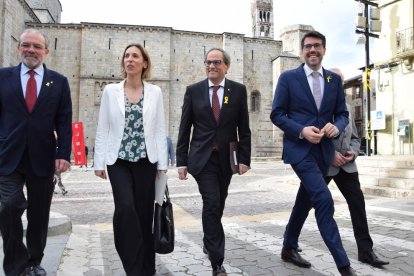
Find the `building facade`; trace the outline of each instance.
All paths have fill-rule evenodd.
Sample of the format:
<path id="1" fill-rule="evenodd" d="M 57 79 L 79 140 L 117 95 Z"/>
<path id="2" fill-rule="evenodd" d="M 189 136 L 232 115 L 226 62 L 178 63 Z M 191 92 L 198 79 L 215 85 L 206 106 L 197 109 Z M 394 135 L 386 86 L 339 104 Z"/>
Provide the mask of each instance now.
<path id="1" fill-rule="evenodd" d="M 60 24 L 60 17 L 62 8 L 59 0 L 0 0 L 0 8 L 2 15 L 0 30 L 0 66 L 11 66 L 20 63 L 16 49 L 20 33 L 26 28 L 36 28 L 43 32 L 49 40 L 49 53 L 45 62 L 46 66 L 62 73 L 68 77 L 72 93 L 73 107 L 73 120 L 83 122 L 86 146 L 93 148 L 99 110 L 101 93 L 106 84 L 121 81 L 120 74 L 123 49 L 130 43 L 140 43 L 149 51 L 153 64 L 153 77 L 151 82 L 161 87 L 164 95 L 164 104 L 167 121 L 167 131 L 174 141 L 178 133 L 183 97 L 187 85 L 206 78 L 203 61 L 206 51 L 213 47 L 223 48 L 230 54 L 232 61 L 227 77 L 245 84 L 247 88 L 252 136 L 252 155 L 256 157 L 280 157 L 282 150 L 282 133 L 274 127 L 269 118 L 277 77 L 283 71 L 299 64 L 299 57 L 283 52 L 283 40 L 273 40 L 273 8 L 271 0 L 260 0 L 252 2 L 252 25 L 260 32 L 254 32 L 254 37 L 247 37 L 243 34 L 229 33 L 215 34 L 172 29 L 168 27 L 96 23 Z M 310 26 L 297 25 L 287 30 L 285 38 L 297 41 Z"/>

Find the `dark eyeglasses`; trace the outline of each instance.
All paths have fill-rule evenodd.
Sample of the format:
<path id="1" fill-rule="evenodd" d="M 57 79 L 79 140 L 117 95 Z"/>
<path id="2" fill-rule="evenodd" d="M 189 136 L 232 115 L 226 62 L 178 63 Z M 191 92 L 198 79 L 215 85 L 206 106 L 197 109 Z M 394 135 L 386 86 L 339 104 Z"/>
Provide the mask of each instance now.
<path id="1" fill-rule="evenodd" d="M 313 44 L 305 44 L 303 48 L 308 51 L 312 49 L 312 46 L 315 50 L 319 50 L 321 49 L 323 45 L 320 43 L 315 43 Z"/>
<path id="2" fill-rule="evenodd" d="M 217 66 L 221 64 L 223 62 L 220 60 L 205 60 L 204 62 L 205 66 L 210 66 L 212 64 L 215 66 Z"/>

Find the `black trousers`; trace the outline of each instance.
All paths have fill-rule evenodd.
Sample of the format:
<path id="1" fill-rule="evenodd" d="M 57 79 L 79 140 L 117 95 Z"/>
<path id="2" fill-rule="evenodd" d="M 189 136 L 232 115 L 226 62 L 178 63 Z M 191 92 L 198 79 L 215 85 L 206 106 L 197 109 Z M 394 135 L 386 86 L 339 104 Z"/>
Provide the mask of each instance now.
<path id="1" fill-rule="evenodd" d="M 203 239 L 204 247 L 207 249 L 213 269 L 218 265 L 222 265 L 224 260 L 225 242 L 225 236 L 221 220 L 222 218 L 226 200 L 228 193 L 228 189 L 232 175 L 231 173 L 222 171 L 223 167 L 220 162 L 219 154 L 217 151 L 213 151 L 207 164 L 199 174 L 194 176 L 197 182 L 200 194 L 201 194 L 203 203 L 202 216 L 202 223 L 204 235 Z"/>
<path id="2" fill-rule="evenodd" d="M 130 276 L 147 276 L 155 274 L 155 255 L 154 242 L 152 228 L 154 208 L 155 186 L 154 186 L 157 168 L 155 164 L 150 163 L 147 158 L 141 159 L 137 162 L 131 162 L 119 159 L 112 165 L 107 166 L 108 174 L 112 186 L 115 208 L 113 219 L 114 240 L 116 249 L 119 255 L 126 273 Z"/>
<path id="3" fill-rule="evenodd" d="M 44 254 L 44 249 L 46 245 L 48 228 L 50 207 L 54 189 L 53 174 L 49 176 L 38 176 L 33 172 L 28 155 L 25 153 L 17 169 L 11 175 L 0 175 L 0 200 L 1 204 L 0 219 L 0 228 L 3 240 L 4 259 L 3 264 L 4 271 L 6 275 L 18 275 L 27 267 L 40 264 Z M 27 217 L 26 246 L 23 242 L 23 226 L 21 217 L 25 209 L 27 209 Z M 27 193 L 27 200 L 23 191 L 24 185 L 26 185 Z"/>
<path id="4" fill-rule="evenodd" d="M 349 173 L 340 168 L 340 170 L 338 174 L 332 177 L 326 177 L 326 183 L 328 183 L 333 179 L 338 187 L 340 191 L 346 200 L 350 213 L 354 234 L 358 248 L 358 252 L 364 252 L 372 250 L 373 246 L 373 242 L 370 236 L 369 231 L 366 212 L 365 207 L 365 202 L 363 193 L 361 189 L 358 173 L 359 172 Z"/>

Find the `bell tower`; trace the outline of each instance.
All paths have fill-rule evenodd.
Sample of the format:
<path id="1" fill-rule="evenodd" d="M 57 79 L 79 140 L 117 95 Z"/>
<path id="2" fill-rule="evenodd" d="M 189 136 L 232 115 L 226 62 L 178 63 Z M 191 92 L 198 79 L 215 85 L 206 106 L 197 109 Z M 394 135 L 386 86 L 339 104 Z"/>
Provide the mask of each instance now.
<path id="1" fill-rule="evenodd" d="M 258 38 L 265 38 L 274 39 L 274 35 L 273 12 L 273 0 L 256 0 L 251 4 L 252 26 L 252 31 L 253 37 Z"/>

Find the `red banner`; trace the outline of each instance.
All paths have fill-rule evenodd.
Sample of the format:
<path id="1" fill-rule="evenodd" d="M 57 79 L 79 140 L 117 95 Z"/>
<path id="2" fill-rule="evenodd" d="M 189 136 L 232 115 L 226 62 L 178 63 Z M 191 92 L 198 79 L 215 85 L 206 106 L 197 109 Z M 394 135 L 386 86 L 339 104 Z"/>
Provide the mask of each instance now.
<path id="1" fill-rule="evenodd" d="M 74 165 L 85 165 L 87 164 L 86 160 L 85 147 L 84 135 L 82 122 L 72 122 L 72 147 L 74 155 Z"/>

